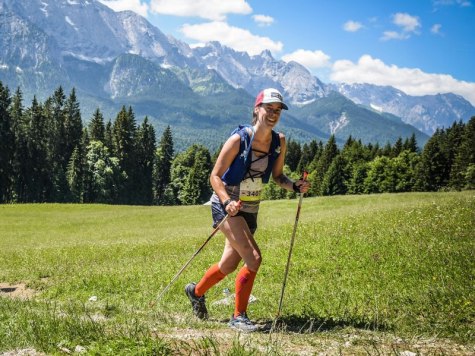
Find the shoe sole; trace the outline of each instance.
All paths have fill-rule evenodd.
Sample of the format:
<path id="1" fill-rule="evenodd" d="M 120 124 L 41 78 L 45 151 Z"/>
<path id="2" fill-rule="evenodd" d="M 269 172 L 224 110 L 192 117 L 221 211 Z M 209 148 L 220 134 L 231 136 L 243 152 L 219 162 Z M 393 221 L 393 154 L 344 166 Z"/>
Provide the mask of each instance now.
<path id="1" fill-rule="evenodd" d="M 254 326 L 254 328 L 250 329 L 241 328 L 236 326 L 232 324 L 228 324 L 229 327 L 235 330 L 236 330 L 248 333 L 257 331 L 258 330 L 257 326 Z"/>

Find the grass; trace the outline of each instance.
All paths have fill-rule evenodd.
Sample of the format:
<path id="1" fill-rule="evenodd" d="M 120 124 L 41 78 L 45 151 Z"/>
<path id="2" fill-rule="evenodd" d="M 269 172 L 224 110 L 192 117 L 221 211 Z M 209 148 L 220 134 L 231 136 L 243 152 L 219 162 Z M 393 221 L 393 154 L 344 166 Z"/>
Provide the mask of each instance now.
<path id="1" fill-rule="evenodd" d="M 306 198 L 303 204 L 284 301 L 283 314 L 278 333 L 243 335 L 232 332 L 225 326 L 233 307 L 212 305 L 213 301 L 221 299 L 223 288 L 234 289 L 234 275 L 229 276 L 206 294 L 212 320 L 204 322 L 193 319 L 183 288 L 188 281 L 197 281 L 208 267 L 221 257 L 223 235 L 216 235 L 154 308 L 149 305 L 212 231 L 209 206 L 155 207 L 44 204 L 24 205 L 0 205 L 0 284 L 11 286 L 24 285 L 31 294 L 28 298 L 10 297 L 8 291 L 0 298 L 0 352 L 29 348 L 50 354 L 73 351 L 78 344 L 90 354 L 225 354 L 229 355 L 309 353 L 398 353 L 404 351 L 439 353 L 474 353 L 475 325 L 475 193 L 467 192 L 394 194 Z M 297 200 L 263 201 L 256 237 L 263 253 L 263 262 L 252 293 L 259 301 L 250 305 L 249 314 L 258 324 L 269 326 L 276 312 L 296 210 Z"/>

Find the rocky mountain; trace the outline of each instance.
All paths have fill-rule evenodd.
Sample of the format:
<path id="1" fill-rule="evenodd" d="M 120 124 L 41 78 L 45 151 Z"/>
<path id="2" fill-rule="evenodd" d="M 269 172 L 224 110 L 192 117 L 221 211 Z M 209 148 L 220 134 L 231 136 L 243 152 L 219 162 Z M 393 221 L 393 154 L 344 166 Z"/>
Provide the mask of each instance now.
<path id="1" fill-rule="evenodd" d="M 418 143 L 427 141 L 427 136 L 422 132 L 415 130 L 413 126 L 405 123 L 399 117 L 386 113 L 378 113 L 356 104 L 345 96 L 335 91 L 331 91 L 328 95 L 318 99 L 307 105 L 295 108 L 295 115 L 308 125 L 319 127 L 325 134 L 329 135 L 333 134 L 337 137 L 362 137 L 362 135 L 370 142 L 377 142 L 382 143 L 389 142 L 393 142 L 395 132 L 402 137 L 409 137 L 414 133 Z"/>
<path id="2" fill-rule="evenodd" d="M 417 96 L 410 96 L 401 91 L 389 86 L 379 86 L 368 84 L 342 84 L 340 85 L 330 85 L 332 89 L 344 95 L 355 103 L 367 106 L 379 112 L 386 112 L 400 117 L 407 123 L 415 127 L 429 135 L 433 134 L 437 128 L 444 127 L 450 127 L 454 121 L 466 121 L 471 117 L 475 115 L 475 108 L 466 100 L 461 96 L 450 93 L 433 95 Z"/>
<path id="3" fill-rule="evenodd" d="M 300 105 L 304 105 L 327 94 L 324 84 L 315 77 L 303 66 L 295 62 L 288 63 L 274 59 L 269 51 L 265 50 L 260 55 L 250 56 L 244 52 L 237 52 L 220 44 L 219 42 L 210 42 L 206 46 L 195 48 L 193 52 L 195 56 L 210 69 L 214 70 L 218 73 L 231 85 L 236 88 L 242 88 L 251 93 L 258 93 L 263 87 L 274 87 L 285 93 L 287 98 L 291 104 Z"/>
<path id="4" fill-rule="evenodd" d="M 27 106 L 33 95 L 45 100 L 60 84 L 68 92 L 72 87 L 76 88 L 84 119 L 88 120 L 98 106 L 106 117 L 113 119 L 122 105 L 132 105 L 138 120 L 147 115 L 159 133 L 167 125 L 171 125 L 179 146 L 185 147 L 192 143 L 201 143 L 211 148 L 217 147 L 236 124 L 249 121 L 254 97 L 263 87 L 276 87 L 284 93 L 291 107 L 282 117 L 280 129 L 293 138 L 303 141 L 314 139 L 326 141 L 330 134 L 335 134 L 340 143 L 350 135 L 365 142 L 394 142 L 399 136 L 406 137 L 415 132 L 421 146 L 429 137 L 419 131 L 445 125 L 440 113 L 446 113 L 445 121 L 468 120 L 473 107 L 461 97 L 447 94 L 425 98 L 411 97 L 394 89 L 371 86 L 357 86 L 336 86 L 324 84 L 304 67 L 296 62 L 287 63 L 273 58 L 269 50 L 253 57 L 226 47 L 217 42 L 208 43 L 203 47 L 191 48 L 185 43 L 164 34 L 139 15 L 129 11 L 115 12 L 95 0 L 0 0 L 0 80 L 13 90 L 21 86 Z M 354 102 L 337 95 L 335 91 L 343 94 Z M 367 101 L 370 90 L 373 100 Z M 418 125 L 419 130 L 407 123 Z"/>

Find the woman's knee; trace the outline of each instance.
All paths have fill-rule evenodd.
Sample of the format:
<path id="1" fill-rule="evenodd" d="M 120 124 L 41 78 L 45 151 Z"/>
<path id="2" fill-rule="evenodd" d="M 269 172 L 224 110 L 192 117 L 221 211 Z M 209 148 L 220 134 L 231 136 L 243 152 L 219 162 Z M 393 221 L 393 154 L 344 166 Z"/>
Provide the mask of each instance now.
<path id="1" fill-rule="evenodd" d="M 239 260 L 237 263 L 231 262 L 227 262 L 227 261 L 219 264 L 220 271 L 224 274 L 227 275 L 235 271 L 236 270 L 239 263 Z"/>
<path id="2" fill-rule="evenodd" d="M 262 262 L 262 258 L 261 254 L 256 251 L 254 252 L 253 258 L 248 261 L 246 261 L 246 264 L 249 269 L 254 271 L 257 272 Z"/>

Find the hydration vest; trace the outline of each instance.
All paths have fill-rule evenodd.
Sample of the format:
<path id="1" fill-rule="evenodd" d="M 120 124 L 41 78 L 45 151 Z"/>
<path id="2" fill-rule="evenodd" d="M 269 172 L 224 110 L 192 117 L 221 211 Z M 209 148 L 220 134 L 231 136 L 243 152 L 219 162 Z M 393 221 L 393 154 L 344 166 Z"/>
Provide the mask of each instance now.
<path id="1" fill-rule="evenodd" d="M 247 172 L 249 171 L 252 160 L 252 149 L 251 149 L 253 137 L 249 134 L 248 129 L 249 128 L 253 131 L 252 126 L 246 125 L 240 125 L 231 133 L 231 135 L 238 133 L 240 137 L 240 147 L 239 152 L 227 170 L 221 178 L 227 185 L 239 185 L 244 178 Z M 262 177 L 262 182 L 267 183 L 271 174 L 274 162 L 280 153 L 280 138 L 278 133 L 272 130 L 272 138 L 270 148 L 268 155 L 268 165 Z"/>

